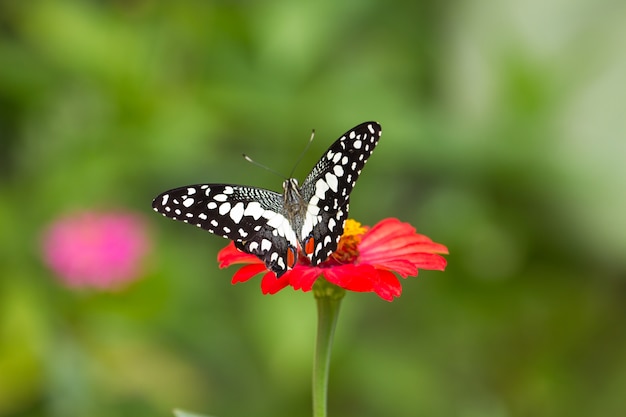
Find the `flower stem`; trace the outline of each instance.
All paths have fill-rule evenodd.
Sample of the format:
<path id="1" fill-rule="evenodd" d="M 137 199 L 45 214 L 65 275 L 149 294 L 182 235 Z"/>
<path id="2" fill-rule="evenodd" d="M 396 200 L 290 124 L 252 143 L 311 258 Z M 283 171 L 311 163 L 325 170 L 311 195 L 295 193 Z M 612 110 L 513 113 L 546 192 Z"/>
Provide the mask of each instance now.
<path id="1" fill-rule="evenodd" d="M 317 338 L 315 351 L 313 373 L 313 417 L 327 417 L 327 400 L 329 367 L 333 338 L 339 312 L 341 301 L 345 294 L 345 290 L 330 283 L 321 277 L 315 283 L 313 289 L 317 304 L 318 314 Z"/>

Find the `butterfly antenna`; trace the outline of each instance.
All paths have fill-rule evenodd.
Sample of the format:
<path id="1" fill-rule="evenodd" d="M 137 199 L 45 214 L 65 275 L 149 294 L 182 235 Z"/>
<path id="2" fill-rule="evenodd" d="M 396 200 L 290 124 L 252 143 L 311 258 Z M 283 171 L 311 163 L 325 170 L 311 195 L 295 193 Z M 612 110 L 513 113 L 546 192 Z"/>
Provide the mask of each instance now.
<path id="1" fill-rule="evenodd" d="M 254 165 L 266 170 L 286 180 L 285 176 L 267 166 L 260 163 L 254 160 L 247 155 L 246 154 L 242 154 L 243 158 Z"/>
<path id="2" fill-rule="evenodd" d="M 315 130 L 313 128 L 310 138 L 305 147 L 296 161 L 296 162 L 290 173 L 289 178 L 293 177 L 295 170 L 307 152 L 314 138 L 315 134 Z"/>

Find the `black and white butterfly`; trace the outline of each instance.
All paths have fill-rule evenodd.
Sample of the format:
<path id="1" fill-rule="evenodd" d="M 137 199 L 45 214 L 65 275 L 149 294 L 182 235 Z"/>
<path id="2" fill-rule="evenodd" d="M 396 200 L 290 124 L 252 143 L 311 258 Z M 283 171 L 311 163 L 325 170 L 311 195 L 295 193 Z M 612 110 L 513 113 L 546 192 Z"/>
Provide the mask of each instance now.
<path id="1" fill-rule="evenodd" d="M 283 194 L 256 187 L 226 184 L 202 184 L 185 186 L 167 191 L 157 196 L 152 203 L 153 209 L 167 217 L 194 225 L 234 241 L 237 248 L 244 252 L 257 256 L 279 277 L 295 266 L 299 252 L 307 257 L 314 266 L 324 261 L 336 250 L 348 213 L 350 194 L 361 171 L 378 142 L 382 131 L 377 122 L 365 122 L 351 129 L 333 143 L 304 180 L 301 187 L 293 177 L 283 182 Z"/>

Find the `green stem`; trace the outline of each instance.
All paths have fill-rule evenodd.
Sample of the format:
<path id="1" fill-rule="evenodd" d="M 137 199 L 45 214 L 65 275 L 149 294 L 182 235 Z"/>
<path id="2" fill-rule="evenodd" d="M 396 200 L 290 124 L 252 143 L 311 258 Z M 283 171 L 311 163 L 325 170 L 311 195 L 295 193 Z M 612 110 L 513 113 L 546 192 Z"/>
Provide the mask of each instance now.
<path id="1" fill-rule="evenodd" d="M 313 373 L 313 417 L 327 417 L 327 401 L 329 366 L 334 332 L 338 317 L 341 301 L 345 294 L 345 290 L 330 283 L 323 278 L 319 278 L 315 283 L 313 289 L 314 295 L 316 299 L 318 311 L 318 322 L 316 348 L 315 351 Z"/>

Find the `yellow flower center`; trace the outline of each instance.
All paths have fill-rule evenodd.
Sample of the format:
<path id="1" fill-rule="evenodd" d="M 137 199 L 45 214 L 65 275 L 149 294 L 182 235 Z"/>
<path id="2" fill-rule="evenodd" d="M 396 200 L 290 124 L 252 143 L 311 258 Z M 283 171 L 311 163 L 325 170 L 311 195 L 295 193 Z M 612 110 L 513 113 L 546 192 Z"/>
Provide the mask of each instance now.
<path id="1" fill-rule="evenodd" d="M 358 245 L 360 244 L 362 236 L 367 231 L 367 227 L 363 226 L 358 222 L 351 219 L 347 219 L 344 227 L 344 231 L 341 237 L 336 251 L 330 256 L 338 263 L 343 264 L 353 262 L 359 257 Z"/>

